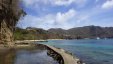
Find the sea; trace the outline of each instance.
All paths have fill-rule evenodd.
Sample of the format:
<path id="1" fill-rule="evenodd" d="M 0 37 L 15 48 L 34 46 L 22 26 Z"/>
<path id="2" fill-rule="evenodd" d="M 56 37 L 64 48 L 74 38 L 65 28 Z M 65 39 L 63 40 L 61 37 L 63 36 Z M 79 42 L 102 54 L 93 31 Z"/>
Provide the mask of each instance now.
<path id="1" fill-rule="evenodd" d="M 61 48 L 73 54 L 73 56 L 77 57 L 85 63 L 88 64 L 113 64 L 113 39 L 82 39 L 78 40 L 48 40 L 48 42 L 35 42 L 38 43 L 45 44 L 53 46 L 59 48 Z"/>

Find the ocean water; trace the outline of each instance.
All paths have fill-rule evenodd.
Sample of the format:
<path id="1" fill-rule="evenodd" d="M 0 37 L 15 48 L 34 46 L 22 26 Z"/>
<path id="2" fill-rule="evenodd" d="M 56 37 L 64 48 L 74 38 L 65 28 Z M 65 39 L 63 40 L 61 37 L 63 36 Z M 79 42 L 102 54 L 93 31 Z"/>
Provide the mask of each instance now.
<path id="1" fill-rule="evenodd" d="M 51 57 L 47 55 L 47 50 L 20 50 L 16 52 L 16 57 L 14 63 L 15 64 L 60 64 L 56 61 Z"/>
<path id="2" fill-rule="evenodd" d="M 47 42 L 39 42 L 41 43 L 51 45 L 56 47 L 65 49 L 65 50 L 70 52 L 75 56 L 79 58 L 84 62 L 87 64 L 113 64 L 113 39 L 105 39 L 107 40 L 102 39 L 98 40 L 92 39 L 88 39 L 86 40 L 50 40 Z"/>
<path id="3" fill-rule="evenodd" d="M 11 49 L 5 50 L 2 52 L 1 50 L 0 55 L 0 64 L 60 64 L 55 60 L 53 59 L 55 58 L 53 58 L 47 54 L 48 50 L 46 49 L 39 48 L 35 47 L 37 48 L 33 47 L 35 48 L 27 48 L 15 49 Z"/>

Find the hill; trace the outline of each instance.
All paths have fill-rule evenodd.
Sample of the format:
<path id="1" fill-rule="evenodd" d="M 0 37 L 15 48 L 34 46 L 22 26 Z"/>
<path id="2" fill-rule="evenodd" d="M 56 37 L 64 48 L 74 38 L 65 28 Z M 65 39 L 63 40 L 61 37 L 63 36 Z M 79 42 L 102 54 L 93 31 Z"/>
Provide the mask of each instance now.
<path id="1" fill-rule="evenodd" d="M 79 27 L 73 28 L 66 30 L 59 28 L 53 28 L 46 30 L 39 28 L 27 27 L 29 28 L 23 29 L 19 29 L 21 30 L 17 29 L 15 32 L 15 35 L 18 36 L 18 35 L 20 36 L 17 38 L 18 37 L 14 37 L 17 39 L 21 38 L 20 39 L 24 38 L 22 39 L 82 39 L 87 38 L 94 39 L 98 37 L 103 38 L 113 38 L 113 27 L 107 27 L 93 26 L 85 26 L 83 27 Z M 24 35 L 22 36 L 19 35 Z"/>

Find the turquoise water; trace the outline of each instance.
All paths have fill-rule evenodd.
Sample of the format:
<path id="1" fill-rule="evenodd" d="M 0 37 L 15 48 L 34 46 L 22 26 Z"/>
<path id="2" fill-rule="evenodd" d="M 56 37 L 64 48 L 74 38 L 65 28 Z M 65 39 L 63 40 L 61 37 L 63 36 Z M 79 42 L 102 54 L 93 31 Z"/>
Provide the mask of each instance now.
<path id="1" fill-rule="evenodd" d="M 93 40 L 88 39 L 90 40 L 50 40 L 47 42 L 43 42 L 43 44 L 46 44 L 61 48 L 62 48 L 70 52 L 75 56 L 76 56 L 81 59 L 81 60 L 87 64 L 113 64 L 113 39 L 109 39 L 103 40 L 105 39 L 95 40 L 91 39 Z"/>

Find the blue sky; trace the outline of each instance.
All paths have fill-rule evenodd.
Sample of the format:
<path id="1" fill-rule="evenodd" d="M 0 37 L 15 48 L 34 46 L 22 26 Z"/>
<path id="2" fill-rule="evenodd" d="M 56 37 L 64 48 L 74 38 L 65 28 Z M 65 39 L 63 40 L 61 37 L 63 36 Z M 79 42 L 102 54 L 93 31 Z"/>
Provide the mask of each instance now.
<path id="1" fill-rule="evenodd" d="M 18 26 L 23 28 L 30 27 L 34 27 L 46 29 L 53 28 L 58 28 L 69 29 L 69 28 L 85 26 L 91 25 L 107 27 L 113 27 L 113 0 L 21 0 L 22 2 L 22 7 L 27 14 L 26 16 L 20 19 L 17 25 Z"/>

